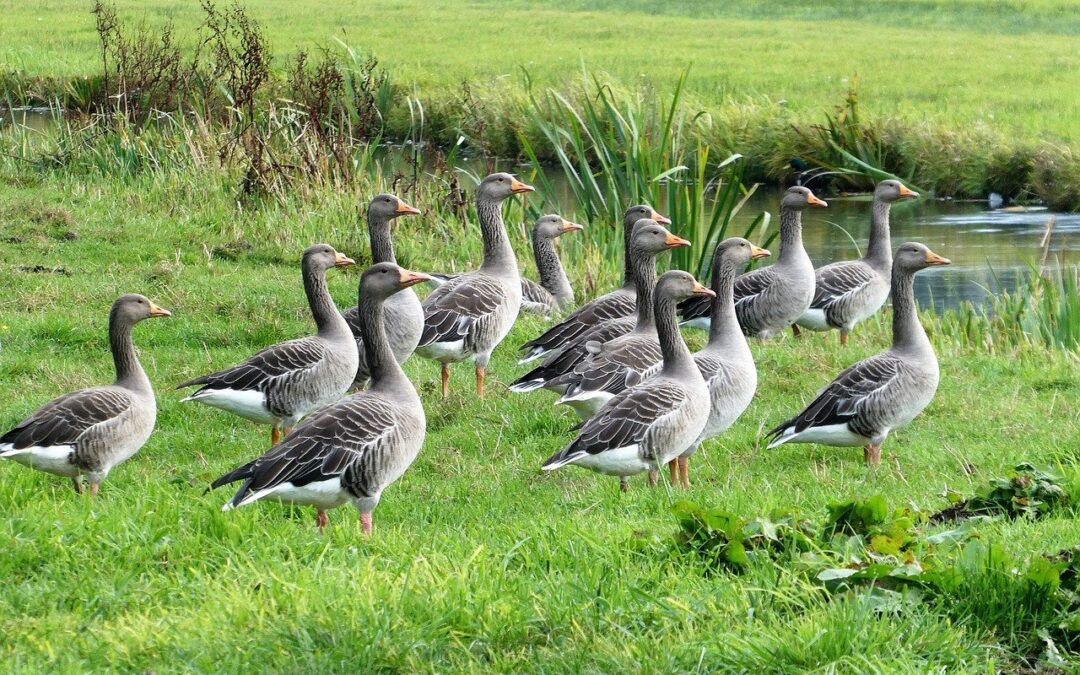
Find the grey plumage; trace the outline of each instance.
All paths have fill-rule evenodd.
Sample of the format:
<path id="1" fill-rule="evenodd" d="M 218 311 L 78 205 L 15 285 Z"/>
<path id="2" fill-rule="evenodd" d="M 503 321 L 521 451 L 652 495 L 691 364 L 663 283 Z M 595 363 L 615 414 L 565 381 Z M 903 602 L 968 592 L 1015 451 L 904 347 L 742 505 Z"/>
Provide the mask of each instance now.
<path id="1" fill-rule="evenodd" d="M 131 337 L 133 325 L 146 318 L 171 315 L 139 294 L 123 295 L 113 303 L 110 313 L 109 336 L 117 378 L 112 385 L 87 389 L 67 394 L 51 401 L 0 437 L 0 456 L 39 470 L 72 478 L 76 489 L 80 489 L 79 476 L 87 475 L 94 493 L 111 469 L 131 456 L 142 447 L 154 429 L 156 417 L 156 404 L 152 387 L 137 357 Z"/>
<path id="2" fill-rule="evenodd" d="M 576 223 L 572 223 L 555 214 L 549 214 L 538 219 L 533 228 L 532 235 L 534 258 L 539 278 L 538 284 L 522 276 L 522 310 L 547 316 L 559 311 L 565 311 L 573 304 L 575 295 L 555 247 L 555 240 L 564 233 L 581 230 L 582 226 Z"/>
<path id="3" fill-rule="evenodd" d="M 949 264 L 948 260 L 933 253 L 922 244 L 908 242 L 899 248 L 894 260 L 891 279 L 893 303 L 893 343 L 889 350 L 857 363 L 845 370 L 800 413 L 770 431 L 770 448 L 789 442 L 806 442 L 840 446 L 865 446 L 865 458 L 869 464 L 880 462 L 880 445 L 891 431 L 908 423 L 923 410 L 933 398 L 939 379 L 938 364 L 931 345 L 918 319 L 914 298 L 913 281 L 915 272 L 932 265 Z"/>
<path id="4" fill-rule="evenodd" d="M 841 344 L 846 344 L 847 336 L 856 324 L 877 312 L 888 298 L 892 259 L 889 225 L 890 206 L 902 198 L 916 198 L 918 194 L 908 189 L 897 180 L 880 181 L 874 192 L 869 240 L 866 253 L 861 259 L 835 262 L 817 269 L 815 273 L 815 293 L 808 309 L 796 322 L 798 326 L 812 330 L 839 329 Z"/>
<path id="5" fill-rule="evenodd" d="M 411 287 L 389 297 L 384 304 L 383 312 L 388 340 L 396 361 L 401 365 L 413 354 L 422 334 L 424 323 L 424 315 L 420 300 Z M 393 220 L 404 215 L 415 215 L 421 212 L 396 196 L 384 193 L 375 196 L 368 205 L 367 214 L 372 260 L 373 264 L 384 262 L 397 263 L 391 233 L 391 224 Z M 356 340 L 359 361 L 352 388 L 359 389 L 366 387 L 370 379 L 370 372 L 367 365 L 359 314 L 359 304 L 344 311 L 343 316 Z"/>
<path id="6" fill-rule="evenodd" d="M 549 355 L 563 348 L 581 336 L 592 327 L 604 322 L 634 315 L 636 310 L 635 295 L 634 270 L 630 252 L 630 244 L 635 223 L 643 219 L 649 219 L 667 226 L 671 221 L 648 205 L 636 205 L 628 208 L 623 218 L 624 256 L 624 281 L 622 286 L 583 305 L 539 336 L 526 342 L 522 347 L 523 355 L 518 364 L 526 363 Z"/>
<path id="7" fill-rule="evenodd" d="M 318 410 L 266 454 L 213 481 L 212 488 L 242 480 L 243 484 L 226 506 L 226 510 L 265 498 L 316 506 L 320 528 L 326 523 L 325 511 L 350 501 L 358 507 L 366 533 L 371 531 L 371 515 L 386 487 L 401 477 L 416 457 L 425 437 L 426 421 L 420 398 L 394 358 L 384 327 L 382 312 L 385 300 L 395 292 L 428 279 L 427 275 L 409 272 L 390 262 L 373 265 L 362 275 L 359 316 L 365 338 L 366 359 L 373 375 L 370 388 Z"/>

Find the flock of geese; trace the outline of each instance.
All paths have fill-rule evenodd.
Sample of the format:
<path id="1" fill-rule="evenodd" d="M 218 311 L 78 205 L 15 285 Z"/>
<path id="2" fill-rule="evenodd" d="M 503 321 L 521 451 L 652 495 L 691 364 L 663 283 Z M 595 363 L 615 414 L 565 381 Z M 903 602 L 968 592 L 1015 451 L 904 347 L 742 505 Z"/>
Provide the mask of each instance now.
<path id="1" fill-rule="evenodd" d="M 660 468 L 668 464 L 672 484 L 689 487 L 689 459 L 701 444 L 728 429 L 747 408 L 757 389 L 757 373 L 746 336 L 765 339 L 787 329 L 839 330 L 841 345 L 858 322 L 874 314 L 892 296 L 892 347 L 843 371 L 801 412 L 769 431 L 770 448 L 792 442 L 863 447 L 866 463 L 877 464 L 886 435 L 911 421 L 932 400 L 939 378 L 937 360 L 916 314 L 913 274 L 929 266 L 950 263 L 920 243 L 904 243 L 892 254 L 888 212 L 895 201 L 919 196 L 896 181 L 886 179 L 875 189 L 867 255 L 814 269 L 802 243 L 802 211 L 828 205 L 803 186 L 788 189 L 781 200 L 779 253 L 773 265 L 740 275 L 747 263 L 771 254 L 739 237 L 718 242 L 712 258 L 710 288 L 682 270 L 656 275 L 656 255 L 692 243 L 668 231 L 669 220 L 647 205 L 630 206 L 624 217 L 624 285 L 581 306 L 524 346 L 521 361 L 533 367 L 510 386 L 515 393 L 549 389 L 582 418 L 575 438 L 541 465 L 545 471 L 573 464 L 619 478 L 624 491 L 629 476 L 645 472 L 655 486 Z M 478 397 L 485 394 L 485 371 L 493 351 L 510 331 L 521 309 L 553 316 L 569 309 L 575 298 L 554 246 L 555 238 L 583 227 L 550 214 L 535 223 L 533 244 L 540 284 L 521 277 L 502 216 L 502 201 L 534 189 L 507 173 L 494 173 L 478 184 L 476 204 L 483 241 L 483 260 L 478 270 L 453 276 L 411 272 L 397 266 L 391 234 L 393 219 L 421 212 L 390 193 L 375 196 L 367 210 L 373 264 L 360 275 L 358 305 L 340 313 L 327 290 L 326 275 L 331 268 L 354 265 L 354 261 L 324 243 L 305 249 L 301 261 L 303 284 L 317 329 L 314 335 L 275 344 L 232 367 L 186 381 L 179 388 L 198 387 L 182 400 L 202 403 L 271 427 L 270 450 L 212 482 L 211 488 L 241 483 L 225 510 L 268 499 L 314 506 L 320 530 L 328 523 L 327 510 L 351 502 L 358 508 L 364 533 L 372 532 L 372 514 L 384 490 L 407 471 L 424 442 L 426 423 L 422 400 L 400 365 L 414 353 L 442 364 L 442 396 L 448 395 L 450 364 L 473 360 Z M 70 479 L 80 493 L 85 475 L 94 495 L 109 471 L 139 450 L 155 428 L 156 398 L 132 344 L 132 326 L 146 318 L 171 316 L 144 296 L 131 294 L 112 303 L 108 336 L 117 374 L 114 384 L 72 392 L 49 402 L 0 437 L 0 457 Z M 708 330 L 707 346 L 692 355 L 678 330 L 681 323 Z M 437 285 L 422 302 L 411 288 L 422 281 Z"/>

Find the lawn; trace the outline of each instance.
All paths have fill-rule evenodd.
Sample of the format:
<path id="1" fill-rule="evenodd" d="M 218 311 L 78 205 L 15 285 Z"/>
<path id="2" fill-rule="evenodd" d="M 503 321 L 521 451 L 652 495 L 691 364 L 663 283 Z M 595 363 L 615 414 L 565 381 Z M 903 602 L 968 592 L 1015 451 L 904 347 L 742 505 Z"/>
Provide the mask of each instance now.
<path id="1" fill-rule="evenodd" d="M 437 3 L 412 0 L 327 5 L 306 0 L 261 0 L 244 3 L 265 28 L 278 54 L 297 48 L 336 47 L 334 39 L 375 54 L 401 85 L 416 84 L 418 96 L 431 100 L 459 90 L 463 79 L 482 91 L 505 82 L 518 89 L 523 68 L 541 85 L 560 85 L 580 71 L 581 62 L 630 86 L 643 77 L 667 88 L 689 66 L 689 91 L 709 109 L 729 100 L 781 103 L 803 119 L 815 119 L 841 101 L 854 75 L 860 76 L 865 109 L 875 115 L 941 123 L 957 129 L 981 123 L 1028 141 L 1080 139 L 1080 116 L 1075 114 L 1078 62 L 1074 39 L 1080 32 L 1080 17 L 1069 0 L 1041 0 L 1035 3 L 994 0 L 883 2 L 758 2 L 753 0 L 655 3 L 638 0 L 535 0 L 525 3 L 455 0 Z M 89 3 L 53 0 L 32 3 L 0 0 L 0 73 L 14 71 L 29 76 L 73 76 L 97 73 L 99 54 Z M 121 16 L 157 26 L 171 19 L 181 33 L 190 32 L 202 17 L 197 3 L 173 0 L 119 1 Z"/>
<path id="2" fill-rule="evenodd" d="M 764 451 L 759 435 L 803 404 L 835 371 L 887 345 L 887 317 L 869 321 L 842 350 L 832 335 L 795 341 L 788 336 L 753 348 L 761 377 L 758 396 L 739 424 L 693 459 L 694 487 L 686 494 L 637 481 L 622 495 L 615 481 L 572 468 L 543 476 L 539 463 L 572 437 L 573 420 L 544 394 L 509 395 L 516 347 L 543 327 L 542 319 L 524 318 L 494 355 L 486 400 L 473 400 L 470 369 L 455 368 L 452 398 L 438 400 L 436 365 L 415 358 L 406 365 L 426 404 L 429 434 L 418 460 L 375 511 L 375 536 L 364 539 L 353 510 L 333 511 L 326 535 L 317 534 L 309 511 L 265 503 L 222 514 L 228 491 L 203 494 L 211 479 L 266 449 L 267 431 L 212 409 L 180 403 L 173 384 L 236 361 L 270 343 L 311 331 L 296 263 L 303 246 L 322 239 L 363 261 L 367 231 L 355 221 L 353 195 L 319 195 L 297 207 L 236 205 L 233 192 L 211 179 L 110 181 L 84 175 L 9 170 L 0 175 L 0 383 L 0 429 L 61 392 L 111 379 L 104 325 L 109 304 L 120 292 L 142 291 L 175 315 L 138 325 L 134 337 L 159 399 L 158 429 L 142 452 L 113 472 L 96 500 L 74 494 L 67 481 L 0 463 L 0 634 L 0 661 L 12 672 L 199 671 L 624 671 L 899 672 L 1012 670 L 1022 656 L 1003 631 L 923 602 L 881 614 L 863 590 L 830 595 L 792 570 L 764 563 L 739 576 L 709 570 L 698 557 L 675 549 L 672 504 L 682 498 L 749 516 L 782 507 L 820 518 L 831 500 L 881 494 L 894 506 L 934 511 L 946 505 L 945 490 L 968 494 L 1024 459 L 1051 468 L 1076 461 L 1080 424 L 1075 357 L 1038 350 L 990 355 L 934 333 L 943 379 L 935 401 L 917 421 L 888 440 L 880 468 L 866 469 L 858 450 L 799 446 Z M 423 215 L 397 230 L 402 263 L 420 270 L 473 265 L 480 255 L 476 231 Z M 993 520 L 979 525 L 980 536 L 1026 561 L 1077 543 L 1080 524 L 1065 511 L 1040 520 Z M 589 249 L 572 248 L 571 277 L 581 278 L 588 266 L 600 289 L 611 285 L 617 260 L 603 268 Z M 355 302 L 356 272 L 330 272 L 331 290 L 342 308 Z M 467 5 L 454 18 L 493 17 L 496 6 Z M 412 5 L 405 2 L 384 11 L 390 26 Z M 530 31 L 509 9 L 508 26 Z"/>

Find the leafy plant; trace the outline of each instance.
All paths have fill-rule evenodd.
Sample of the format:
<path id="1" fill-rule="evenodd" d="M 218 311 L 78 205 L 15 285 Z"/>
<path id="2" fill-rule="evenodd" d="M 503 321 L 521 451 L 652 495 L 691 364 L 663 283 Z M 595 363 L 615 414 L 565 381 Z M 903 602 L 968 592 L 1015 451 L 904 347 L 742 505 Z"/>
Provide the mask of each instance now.
<path id="1" fill-rule="evenodd" d="M 963 499 L 956 495 L 950 495 L 953 505 L 932 515 L 929 520 L 934 523 L 961 519 L 979 515 L 1003 515 L 1010 518 L 1040 518 L 1055 510 L 1068 506 L 1072 501 L 1070 493 L 1062 483 L 1061 477 L 1038 469 L 1028 463 L 1021 463 L 1015 467 L 1012 476 L 991 478 L 989 486 L 971 498 Z"/>

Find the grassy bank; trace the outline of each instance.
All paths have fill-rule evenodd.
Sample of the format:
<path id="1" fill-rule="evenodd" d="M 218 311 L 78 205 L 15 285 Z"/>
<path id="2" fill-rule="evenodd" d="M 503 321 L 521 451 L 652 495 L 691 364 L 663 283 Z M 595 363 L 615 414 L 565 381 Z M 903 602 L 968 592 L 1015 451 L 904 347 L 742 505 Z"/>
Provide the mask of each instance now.
<path id="1" fill-rule="evenodd" d="M 682 497 L 747 517 L 783 508 L 820 519 L 829 501 L 881 494 L 894 506 L 910 505 L 928 514 L 949 505 L 945 491 L 970 495 L 1023 459 L 1073 475 L 1080 432 L 1074 355 L 1026 341 L 997 345 L 994 352 L 927 316 L 944 375 L 936 400 L 918 421 L 889 440 L 881 469 L 867 470 L 856 452 L 812 447 L 764 451 L 760 432 L 802 404 L 834 372 L 887 344 L 887 315 L 868 321 L 845 351 L 823 337 L 753 346 L 762 380 L 758 397 L 741 422 L 694 459 L 695 486 L 687 495 L 640 485 L 622 496 L 611 481 L 574 469 L 541 477 L 538 463 L 570 437 L 573 420 L 543 396 L 500 395 L 515 373 L 514 348 L 541 328 L 539 319 L 523 319 L 488 369 L 492 397 L 472 400 L 468 368 L 455 369 L 453 398 L 438 400 L 436 366 L 415 358 L 406 365 L 427 406 L 430 432 L 417 464 L 383 499 L 372 540 L 363 540 L 352 512 L 334 512 L 327 536 L 319 537 L 307 512 L 269 504 L 222 514 L 223 493 L 201 494 L 211 478 L 265 449 L 265 431 L 207 408 L 184 406 L 170 386 L 191 375 L 233 362 L 271 342 L 310 330 L 294 258 L 306 243 L 322 239 L 363 261 L 368 246 L 355 206 L 367 194 L 390 185 L 377 173 L 360 173 L 350 188 L 236 203 L 236 173 L 163 168 L 130 174 L 106 173 L 76 162 L 54 169 L 34 169 L 9 158 L 0 167 L 0 285 L 0 378 L 13 394 L 0 398 L 0 428 L 59 392 L 107 380 L 111 374 L 104 337 L 106 307 L 120 292 L 139 290 L 175 312 L 174 318 L 139 325 L 135 338 L 159 397 L 159 428 L 143 452 L 113 473 L 96 503 L 74 495 L 66 483 L 11 464 L 0 465 L 0 513 L 6 546 L 0 554 L 2 657 L 12 670 L 237 670 L 251 666 L 294 671 L 358 670 L 463 671 L 531 669 L 684 671 L 813 669 L 839 672 L 1011 669 L 1072 659 L 1053 613 L 1019 619 L 1013 601 L 1014 573 L 993 568 L 974 579 L 962 605 L 924 600 L 882 606 L 874 588 L 832 591 L 790 562 L 758 562 L 746 574 L 730 575 L 676 544 L 680 528 L 671 505 Z M 461 225 L 441 203 L 434 183 L 416 200 L 429 214 L 399 224 L 398 248 L 403 264 L 419 269 L 475 265 L 480 251 L 475 224 Z M 980 540 L 999 546 L 1021 570 L 1076 542 L 1080 527 L 1067 509 L 1037 520 L 999 518 L 977 524 Z M 618 262 L 581 239 L 565 250 L 572 277 L 606 288 L 618 274 Z M 354 301 L 356 274 L 334 272 L 329 285 L 341 307 Z M 522 209 L 512 204 L 507 216 L 518 224 Z M 515 226 L 515 246 L 524 251 L 525 238 Z M 1051 653 L 1038 631 L 1057 639 Z"/>
<path id="2" fill-rule="evenodd" d="M 487 2 L 461 2 L 449 9 L 409 0 L 388 5 L 311 12 L 303 3 L 253 2 L 247 9 L 266 31 L 276 72 L 283 78 L 296 48 L 314 50 L 338 40 L 379 57 L 379 72 L 388 76 L 381 132 L 391 139 L 424 139 L 449 147 L 461 136 L 475 151 L 518 157 L 524 140 L 542 148 L 540 129 L 528 120 L 529 98 L 552 88 L 576 101 L 596 95 L 596 79 L 633 98 L 670 97 L 682 73 L 687 73 L 681 100 L 716 157 L 740 152 L 749 158 L 749 179 L 780 182 L 791 178 L 790 161 L 860 172 L 860 161 L 903 177 L 940 196 L 981 197 L 995 191 L 1017 200 L 1038 199 L 1058 208 L 1080 208 L 1080 161 L 1072 150 L 1078 129 L 1070 97 L 1075 58 L 1071 42 L 1080 25 L 1067 2 L 1048 0 L 1033 7 L 976 0 L 945 9 L 931 2 L 865 4 L 852 11 L 843 3 L 785 3 L 783 11 L 757 3 L 671 3 L 658 13 L 634 2 L 578 2 L 567 6 L 541 1 L 516 6 Z M 91 15 L 71 12 L 66 4 L 10 3 L 3 7 L 11 37 L 0 48 L 0 76 L 8 98 L 15 102 L 61 100 L 78 107 L 102 95 L 99 46 Z M 119 17 L 155 32 L 168 20 L 175 24 L 177 45 L 190 44 L 203 17 L 197 5 L 159 0 L 137 5 L 119 2 Z M 843 107 L 857 75 L 859 113 L 841 112 L 839 133 L 820 133 Z M 296 92 L 285 86 L 277 94 L 294 100 Z M 596 76 L 580 77 L 583 62 Z M 45 22 L 52 30 L 44 34 L 34 28 Z"/>

